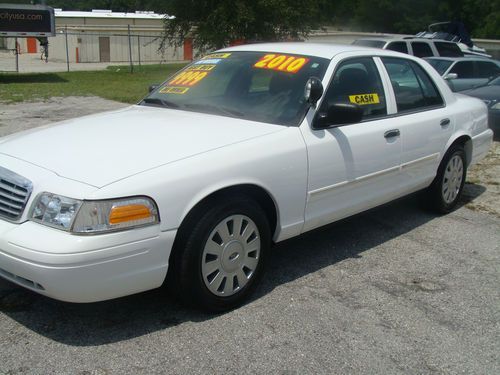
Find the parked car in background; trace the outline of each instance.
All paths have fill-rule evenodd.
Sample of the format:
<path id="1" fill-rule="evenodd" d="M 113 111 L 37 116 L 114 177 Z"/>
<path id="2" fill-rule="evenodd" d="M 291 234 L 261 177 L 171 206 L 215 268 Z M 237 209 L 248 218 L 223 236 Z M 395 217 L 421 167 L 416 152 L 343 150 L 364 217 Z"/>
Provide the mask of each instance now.
<path id="1" fill-rule="evenodd" d="M 300 43 L 273 43 L 232 47 L 206 55 L 170 77 L 136 105 L 115 111 L 74 119 L 0 139 L 0 276 L 35 292 L 64 301 L 91 302 L 119 297 L 169 284 L 184 302 L 206 309 L 220 311 L 230 309 L 244 302 L 260 281 L 271 244 L 276 243 L 423 189 L 429 206 L 439 213 L 448 213 L 457 206 L 465 181 L 467 168 L 487 155 L 493 137 L 488 127 L 486 106 L 478 99 L 454 94 L 433 68 L 419 58 L 389 51 L 349 46 Z"/>
<path id="2" fill-rule="evenodd" d="M 424 57 L 438 56 L 453 57 L 462 57 L 464 54 L 456 43 L 448 41 L 409 37 L 381 37 L 379 38 L 363 38 L 355 40 L 352 44 L 360 46 L 378 48 L 390 50 L 404 53 L 423 58 Z"/>
<path id="3" fill-rule="evenodd" d="M 487 105 L 489 113 L 489 124 L 490 128 L 494 131 L 494 140 L 500 140 L 500 76 L 497 77 L 489 81 L 486 85 L 467 90 L 462 91 L 461 93 L 481 99 Z"/>
<path id="4" fill-rule="evenodd" d="M 446 81 L 452 90 L 456 92 L 487 84 L 492 78 L 500 74 L 500 61 L 479 57 L 448 58 L 440 57 L 433 57 L 431 58 L 425 58 L 427 62 L 436 69 L 436 70 Z"/>
<path id="5" fill-rule="evenodd" d="M 446 22 L 440 22 L 429 25 L 427 30 L 416 34 L 417 37 L 438 40 L 445 40 L 457 43 L 458 46 L 465 56 L 471 55 L 472 56 L 480 56 L 489 58 L 493 57 L 487 53 L 485 49 L 475 45 L 472 40 L 463 23 L 459 21 L 450 21 Z"/>

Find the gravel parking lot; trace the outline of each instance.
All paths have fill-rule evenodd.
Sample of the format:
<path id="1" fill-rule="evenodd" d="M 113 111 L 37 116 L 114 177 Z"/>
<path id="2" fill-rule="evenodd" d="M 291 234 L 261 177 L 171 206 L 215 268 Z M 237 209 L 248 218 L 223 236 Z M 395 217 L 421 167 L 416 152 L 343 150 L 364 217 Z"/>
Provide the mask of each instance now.
<path id="1" fill-rule="evenodd" d="M 239 373 L 416 374 L 500 374 L 500 223 L 499 194 L 500 178 L 499 145 L 497 141 L 487 160 L 472 169 L 460 209 L 442 218 L 421 210 L 415 196 L 409 197 L 277 245 L 272 252 L 268 271 L 255 297 L 243 307 L 223 315 L 207 315 L 182 307 L 161 289 L 115 300 L 91 304 L 70 304 L 47 299 L 0 279 L 0 374 L 125 374 L 171 373 L 176 374 Z M 124 104 L 89 97 L 83 98 L 55 98 L 47 102 L 0 105 L 0 136 L 67 118 L 119 107 Z"/>

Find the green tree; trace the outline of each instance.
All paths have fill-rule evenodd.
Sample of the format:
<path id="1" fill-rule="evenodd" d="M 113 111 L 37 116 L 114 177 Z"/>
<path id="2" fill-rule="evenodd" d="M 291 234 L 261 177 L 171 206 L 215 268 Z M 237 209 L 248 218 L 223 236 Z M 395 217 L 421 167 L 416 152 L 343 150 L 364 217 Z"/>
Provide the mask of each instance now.
<path id="1" fill-rule="evenodd" d="M 202 49 L 222 47 L 234 40 L 280 40 L 305 36 L 314 28 L 327 25 L 346 27 L 355 30 L 411 34 L 425 30 L 429 24 L 442 21 L 461 20 L 473 37 L 500 39 L 500 0 L 377 0 L 311 0 L 307 2 L 295 0 L 46 0 L 47 5 L 68 10 L 110 9 L 116 11 L 153 10 L 157 12 L 176 16 L 175 20 L 165 20 L 165 43 L 179 45 L 185 36 L 189 35 L 195 37 L 195 46 Z M 42 0 L 8 0 L 17 3 L 40 3 Z"/>
<path id="2" fill-rule="evenodd" d="M 163 1 L 159 0 L 46 0 L 47 5 L 57 8 L 61 8 L 64 10 L 74 10 L 89 11 L 93 9 L 107 9 L 119 12 L 133 12 L 137 10 L 153 10 L 160 7 Z M 42 2 L 39 0 L 33 0 L 32 2 L 38 3 Z"/>
<path id="3" fill-rule="evenodd" d="M 175 19 L 165 21 L 165 43 L 179 46 L 186 37 L 192 37 L 196 48 L 202 50 L 221 48 L 236 40 L 255 41 L 269 41 L 295 39 L 308 34 L 314 27 L 318 27 L 331 9 L 330 0 L 309 0 L 306 6 L 303 1 L 293 0 L 257 0 L 253 1 L 235 0 L 167 0 L 159 10 L 167 14 L 175 15 Z"/>
<path id="4" fill-rule="evenodd" d="M 477 38 L 486 37 L 500 39 L 500 0 L 421 0 L 417 1 L 411 0 L 380 0 L 376 2 L 365 0 L 337 0 L 336 4 L 341 13 L 334 18 L 336 24 L 348 25 L 355 30 L 410 34 L 425 30 L 429 24 L 454 20 L 462 21 L 471 35 Z"/>

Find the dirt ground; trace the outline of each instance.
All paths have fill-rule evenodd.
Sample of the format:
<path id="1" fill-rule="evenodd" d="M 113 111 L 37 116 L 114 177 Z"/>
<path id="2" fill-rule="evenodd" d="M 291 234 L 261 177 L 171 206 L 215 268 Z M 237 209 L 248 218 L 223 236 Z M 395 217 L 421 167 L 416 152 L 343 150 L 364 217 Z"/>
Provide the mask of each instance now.
<path id="1" fill-rule="evenodd" d="M 55 122 L 99 112 L 121 108 L 127 106 L 126 104 L 104 99 L 97 97 L 54 97 L 47 101 L 25 102 L 14 104 L 10 104 L 0 103 L 0 137 L 16 132 L 48 124 Z"/>
<path id="2" fill-rule="evenodd" d="M 462 199 L 470 200 L 466 205 L 469 209 L 490 213 L 500 218 L 500 142 L 494 142 L 487 157 L 477 164 L 472 167 L 468 172 L 464 194 Z M 473 201 L 469 199 L 475 197 Z"/>
<path id="3" fill-rule="evenodd" d="M 55 97 L 47 101 L 31 102 L 25 102 L 17 104 L 6 104 L 0 103 L 0 137 L 16 132 L 66 119 L 119 108 L 126 106 L 125 104 L 103 99 L 98 97 Z M 469 209 L 477 211 L 487 212 L 500 218 L 500 142 L 494 142 L 488 156 L 476 165 L 469 169 L 465 188 L 462 200 Z"/>

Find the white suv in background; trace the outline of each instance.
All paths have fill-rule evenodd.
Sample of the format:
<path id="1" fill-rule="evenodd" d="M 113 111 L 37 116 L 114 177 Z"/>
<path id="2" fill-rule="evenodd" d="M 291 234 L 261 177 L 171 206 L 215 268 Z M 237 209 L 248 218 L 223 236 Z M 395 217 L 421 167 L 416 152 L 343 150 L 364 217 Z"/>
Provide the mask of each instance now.
<path id="1" fill-rule="evenodd" d="M 377 38 L 364 38 L 355 40 L 352 44 L 360 46 L 386 49 L 413 55 L 421 58 L 426 57 L 440 56 L 443 57 L 463 57 L 464 53 L 456 43 L 442 40 L 430 40 L 421 38 L 411 37 L 392 38 L 390 37 L 381 37 Z"/>

